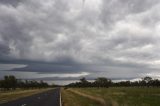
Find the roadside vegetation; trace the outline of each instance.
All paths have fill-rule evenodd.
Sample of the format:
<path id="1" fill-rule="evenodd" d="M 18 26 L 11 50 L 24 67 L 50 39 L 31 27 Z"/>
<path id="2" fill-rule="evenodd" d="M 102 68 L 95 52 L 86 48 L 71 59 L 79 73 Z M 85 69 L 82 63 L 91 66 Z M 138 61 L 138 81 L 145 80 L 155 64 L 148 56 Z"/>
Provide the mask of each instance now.
<path id="1" fill-rule="evenodd" d="M 85 94 L 95 97 L 101 98 L 106 101 L 106 106 L 159 106 L 160 102 L 160 88 L 152 88 L 144 87 L 146 88 L 128 87 L 112 87 L 108 88 L 73 88 L 71 89 L 82 93 Z"/>
<path id="2" fill-rule="evenodd" d="M 41 80 L 42 81 L 37 82 L 39 81 L 31 80 L 24 80 L 18 79 L 14 76 L 10 75 L 11 76 L 4 76 L 4 79 L 0 80 L 0 90 L 3 91 L 16 90 L 17 88 L 20 89 L 26 89 L 41 88 L 45 88 L 49 87 L 49 85 Z"/>
<path id="3" fill-rule="evenodd" d="M 81 105 L 78 106 L 85 106 L 86 103 L 87 105 L 88 106 L 131 106 L 159 106 L 160 102 L 160 80 L 156 79 L 152 79 L 152 78 L 147 76 L 147 77 L 142 78 L 142 80 L 133 82 L 128 81 L 114 82 L 113 82 L 109 79 L 101 77 L 102 78 L 97 78 L 94 82 L 90 82 L 88 81 L 84 78 L 80 79 L 80 81 L 75 83 L 71 83 L 71 84 L 65 86 L 64 90 L 61 91 L 64 92 L 69 92 L 68 95 L 73 95 L 67 99 L 67 97 L 64 93 L 62 96 L 63 101 L 66 105 L 68 102 L 70 106 L 77 106 L 77 104 L 73 104 L 73 103 L 69 101 L 76 101 L 75 98 L 78 97 L 79 97 L 79 99 L 83 98 L 87 98 L 91 100 L 99 103 L 100 104 L 90 105 L 90 103 L 88 102 L 84 102 L 81 100 L 79 100 Z M 79 102 L 74 102 L 77 103 Z"/>
<path id="4" fill-rule="evenodd" d="M 63 89 L 61 90 L 62 92 L 61 91 L 62 97 L 62 106 L 100 106 L 102 105 L 98 102 L 94 100 L 88 98 L 75 93 L 74 93 L 71 91 L 67 89 Z"/>
<path id="5" fill-rule="evenodd" d="M 20 98 L 33 95 L 34 94 L 40 93 L 51 89 L 56 86 L 54 85 L 49 85 L 45 82 L 41 80 L 42 81 L 28 80 L 24 80 L 18 79 L 14 76 L 10 75 L 11 76 L 4 76 L 4 79 L 0 80 L 0 104 L 3 103 L 10 101 L 15 100 L 19 98 Z"/>
<path id="6" fill-rule="evenodd" d="M 94 82 L 90 82 L 85 79 L 87 78 L 81 78 L 79 82 L 72 83 L 65 86 L 66 88 L 69 87 L 83 87 L 81 88 L 88 87 L 103 87 L 101 88 L 106 87 L 104 88 L 113 87 L 160 87 L 160 80 L 151 78 L 152 77 L 145 76 L 147 77 L 142 78 L 141 80 L 132 82 L 130 81 L 113 82 L 111 82 L 113 81 L 107 78 L 101 77 L 100 77 L 96 79 L 95 80 Z"/>

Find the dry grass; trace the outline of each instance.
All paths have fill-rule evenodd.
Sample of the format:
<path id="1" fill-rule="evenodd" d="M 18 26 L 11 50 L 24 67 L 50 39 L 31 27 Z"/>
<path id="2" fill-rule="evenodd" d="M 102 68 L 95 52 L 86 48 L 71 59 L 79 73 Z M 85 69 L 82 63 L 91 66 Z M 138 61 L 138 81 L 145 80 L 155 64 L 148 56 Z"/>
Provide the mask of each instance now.
<path id="1" fill-rule="evenodd" d="M 90 95 L 97 97 L 103 98 L 108 106 L 160 106 L 160 88 L 156 88 L 149 87 L 151 88 L 146 88 L 128 87 L 118 87 L 114 88 L 115 87 L 111 88 L 72 88 L 75 90 L 81 92 L 85 94 Z"/>
<path id="2" fill-rule="evenodd" d="M 96 101 L 84 96 L 78 94 L 74 92 L 71 92 L 73 91 L 66 89 L 68 90 L 64 89 L 66 90 L 62 89 L 61 92 L 62 90 L 62 105 L 65 106 L 103 106 L 103 105 Z"/>
<path id="3" fill-rule="evenodd" d="M 69 89 L 70 91 L 81 96 L 85 97 L 98 102 L 101 104 L 103 105 L 101 106 L 106 106 L 106 103 L 104 99 L 99 97 L 94 96 L 83 93 L 72 89 Z"/>

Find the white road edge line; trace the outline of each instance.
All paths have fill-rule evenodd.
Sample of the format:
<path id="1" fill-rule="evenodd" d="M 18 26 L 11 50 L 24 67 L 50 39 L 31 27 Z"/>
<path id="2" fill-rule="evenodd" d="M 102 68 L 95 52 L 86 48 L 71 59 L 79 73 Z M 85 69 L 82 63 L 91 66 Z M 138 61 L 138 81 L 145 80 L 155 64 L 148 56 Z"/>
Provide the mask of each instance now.
<path id="1" fill-rule="evenodd" d="M 26 106 L 26 104 L 22 104 L 21 106 Z"/>
<path id="2" fill-rule="evenodd" d="M 60 106 L 62 106 L 62 102 L 61 95 L 61 89 L 60 91 Z"/>

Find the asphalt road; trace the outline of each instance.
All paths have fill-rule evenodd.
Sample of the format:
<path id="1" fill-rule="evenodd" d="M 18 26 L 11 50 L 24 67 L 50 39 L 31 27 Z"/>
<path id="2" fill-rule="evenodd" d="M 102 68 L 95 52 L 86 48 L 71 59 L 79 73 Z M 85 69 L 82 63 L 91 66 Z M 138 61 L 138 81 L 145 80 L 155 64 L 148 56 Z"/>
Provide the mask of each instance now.
<path id="1" fill-rule="evenodd" d="M 60 106 L 60 90 L 58 87 L 57 89 L 51 90 L 41 93 L 37 94 L 27 97 L 12 101 L 7 103 L 1 104 L 0 105 L 1 106 Z"/>

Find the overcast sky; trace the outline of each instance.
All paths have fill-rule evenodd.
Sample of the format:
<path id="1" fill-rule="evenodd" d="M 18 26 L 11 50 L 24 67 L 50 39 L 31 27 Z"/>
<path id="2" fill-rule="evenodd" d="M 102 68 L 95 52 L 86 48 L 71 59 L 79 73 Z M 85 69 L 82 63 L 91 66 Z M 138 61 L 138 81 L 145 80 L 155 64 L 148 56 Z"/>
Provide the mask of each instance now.
<path id="1" fill-rule="evenodd" d="M 158 0 L 0 0 L 0 79 L 5 75 L 11 74 L 17 76 L 18 78 L 54 80 L 77 79 L 84 77 L 91 79 L 98 77 L 105 77 L 119 79 L 132 79 L 142 77 L 148 75 L 156 77 L 160 77 L 160 1 Z"/>

